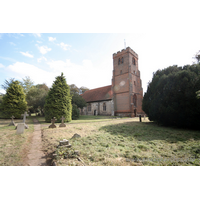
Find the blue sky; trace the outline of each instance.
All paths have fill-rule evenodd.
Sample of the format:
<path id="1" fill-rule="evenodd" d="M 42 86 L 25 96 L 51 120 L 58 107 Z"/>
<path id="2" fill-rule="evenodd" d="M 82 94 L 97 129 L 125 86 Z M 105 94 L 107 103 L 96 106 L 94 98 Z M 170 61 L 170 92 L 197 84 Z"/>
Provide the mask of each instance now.
<path id="1" fill-rule="evenodd" d="M 142 33 L 114 33 L 116 34 L 108 33 L 36 33 L 4 33 L 0 35 L 0 84 L 2 84 L 7 79 L 14 78 L 21 81 L 25 76 L 29 76 L 33 80 L 35 84 L 45 83 L 50 87 L 56 77 L 63 72 L 66 77 L 68 84 L 75 84 L 79 87 L 84 86 L 91 89 L 104 86 L 111 84 L 113 65 L 112 54 L 124 49 L 124 38 L 126 42 L 126 47 L 129 46 L 139 55 L 139 69 L 141 73 L 142 84 L 144 92 L 147 90 L 147 83 L 151 80 L 153 72 L 175 64 L 182 66 L 186 64 L 192 64 L 194 55 L 200 48 L 199 36 L 194 34 L 193 36 L 186 34 L 166 33 L 168 34 Z M 1 89 L 0 92 L 6 92 Z"/>
<path id="2" fill-rule="evenodd" d="M 198 26 L 199 21 L 197 1 L 159 1 L 155 0 L 149 1 L 130 1 L 124 0 L 123 4 L 114 4 L 109 1 L 103 1 L 95 5 L 89 1 L 74 1 L 67 4 L 67 9 L 65 4 L 52 4 L 48 4 L 48 9 L 45 1 L 40 1 L 40 4 L 32 4 L 31 9 L 25 9 L 13 0 L 11 9 L 9 2 L 5 1 L 4 6 L 0 13 L 0 19 L 6 18 L 1 21 L 0 34 L 0 85 L 4 83 L 5 79 L 14 78 L 21 81 L 25 76 L 29 76 L 33 80 L 35 84 L 45 83 L 50 87 L 56 77 L 63 72 L 66 77 L 68 84 L 75 84 L 79 87 L 84 86 L 91 89 L 104 86 L 111 84 L 113 65 L 112 54 L 124 49 L 124 38 L 126 42 L 126 46 L 132 48 L 139 56 L 139 69 L 141 73 L 143 92 L 146 92 L 148 83 L 152 79 L 152 75 L 156 70 L 165 68 L 172 65 L 176 65 L 181 66 L 193 63 L 194 54 L 200 50 L 200 41 L 199 37 L 200 33 Z M 0 87 L 0 92 L 4 92 Z"/>

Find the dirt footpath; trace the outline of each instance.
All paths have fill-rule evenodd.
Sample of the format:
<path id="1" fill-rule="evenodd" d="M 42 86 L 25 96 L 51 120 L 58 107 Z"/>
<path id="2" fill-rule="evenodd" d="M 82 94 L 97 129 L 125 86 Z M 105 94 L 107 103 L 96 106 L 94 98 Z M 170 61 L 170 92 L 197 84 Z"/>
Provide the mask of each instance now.
<path id="1" fill-rule="evenodd" d="M 46 157 L 42 150 L 42 139 L 41 130 L 41 126 L 37 119 L 33 119 L 34 125 L 34 130 L 30 145 L 30 146 L 26 161 L 26 165 L 31 166 L 47 166 L 46 161 Z"/>

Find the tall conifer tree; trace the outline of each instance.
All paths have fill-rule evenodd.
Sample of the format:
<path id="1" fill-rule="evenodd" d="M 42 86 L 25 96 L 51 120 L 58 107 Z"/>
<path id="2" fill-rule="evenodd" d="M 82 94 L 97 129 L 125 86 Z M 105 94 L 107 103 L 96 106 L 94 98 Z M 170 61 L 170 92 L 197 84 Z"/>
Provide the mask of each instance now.
<path id="1" fill-rule="evenodd" d="M 19 81 L 12 81 L 14 82 L 10 83 L 6 91 L 6 93 L 3 97 L 3 101 L 1 105 L 1 116 L 4 118 L 9 118 L 13 115 L 16 118 L 21 118 L 21 114 L 23 114 L 27 109 L 27 103 L 25 99 L 25 94 L 24 94 L 22 86 L 21 86 Z"/>
<path id="2" fill-rule="evenodd" d="M 72 109 L 70 91 L 68 84 L 67 86 L 66 80 L 62 72 L 61 76 L 57 76 L 46 98 L 45 107 L 44 105 L 45 115 L 45 121 L 47 122 L 51 122 L 51 120 L 54 116 L 57 120 L 56 122 L 61 122 L 60 118 L 63 116 L 64 116 L 65 120 L 63 121 L 67 122 L 71 121 Z"/>

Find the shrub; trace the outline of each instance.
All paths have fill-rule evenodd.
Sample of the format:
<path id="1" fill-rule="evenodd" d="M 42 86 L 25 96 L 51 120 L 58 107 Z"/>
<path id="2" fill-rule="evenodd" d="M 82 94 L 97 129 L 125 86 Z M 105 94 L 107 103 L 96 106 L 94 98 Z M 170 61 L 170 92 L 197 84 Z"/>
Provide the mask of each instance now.
<path id="1" fill-rule="evenodd" d="M 80 112 L 77 106 L 78 105 L 73 104 L 72 107 L 72 119 L 75 120 L 79 118 Z"/>

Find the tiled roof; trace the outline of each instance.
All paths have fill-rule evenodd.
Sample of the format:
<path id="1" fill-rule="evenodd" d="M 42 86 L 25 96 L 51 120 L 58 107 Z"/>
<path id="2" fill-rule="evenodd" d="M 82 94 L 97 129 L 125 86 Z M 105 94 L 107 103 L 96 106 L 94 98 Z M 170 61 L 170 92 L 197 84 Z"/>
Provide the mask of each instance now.
<path id="1" fill-rule="evenodd" d="M 111 89 L 112 85 L 107 86 L 103 87 L 90 90 L 87 91 L 80 95 L 85 99 L 86 102 L 93 102 L 100 101 L 111 100 L 113 96 L 112 91 Z"/>

